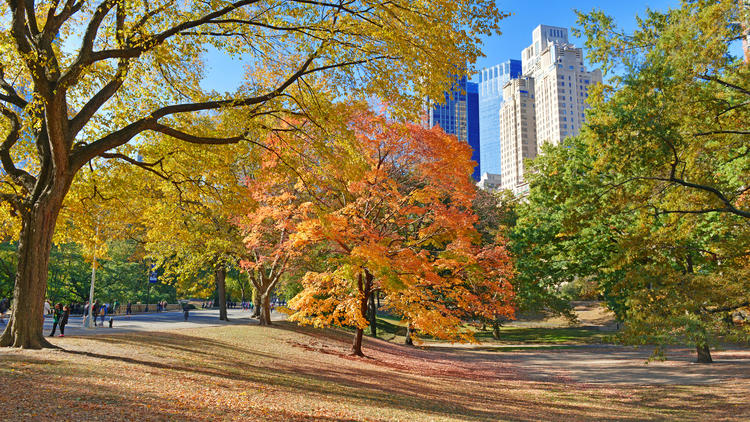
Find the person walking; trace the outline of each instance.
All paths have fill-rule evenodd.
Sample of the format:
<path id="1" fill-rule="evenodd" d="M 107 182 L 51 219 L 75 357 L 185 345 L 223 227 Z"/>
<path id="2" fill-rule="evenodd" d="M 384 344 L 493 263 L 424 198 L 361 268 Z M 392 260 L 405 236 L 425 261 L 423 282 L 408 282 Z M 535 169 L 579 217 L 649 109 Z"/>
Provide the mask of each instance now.
<path id="1" fill-rule="evenodd" d="M 126 306 L 126 315 L 132 315 L 132 303 L 130 302 L 128 302 Z"/>
<path id="2" fill-rule="evenodd" d="M 62 313 L 59 321 L 60 333 L 59 337 L 64 337 L 64 329 L 68 322 L 69 314 L 70 316 L 71 309 L 69 305 L 65 305 L 62 309 Z"/>
<path id="3" fill-rule="evenodd" d="M 49 335 L 48 337 L 54 337 L 54 336 L 62 315 L 62 307 L 61 303 L 57 303 L 54 308 L 53 317 L 53 326 L 52 331 Z"/>
<path id="4" fill-rule="evenodd" d="M 101 307 L 98 301 L 94 301 L 93 308 L 90 317 L 95 327 L 97 326 L 96 323 L 97 316 L 99 315 L 100 309 Z"/>
<path id="5" fill-rule="evenodd" d="M 100 308 L 99 316 L 101 317 L 101 325 L 103 328 L 105 319 L 107 312 L 107 305 L 105 304 L 103 304 Z"/>

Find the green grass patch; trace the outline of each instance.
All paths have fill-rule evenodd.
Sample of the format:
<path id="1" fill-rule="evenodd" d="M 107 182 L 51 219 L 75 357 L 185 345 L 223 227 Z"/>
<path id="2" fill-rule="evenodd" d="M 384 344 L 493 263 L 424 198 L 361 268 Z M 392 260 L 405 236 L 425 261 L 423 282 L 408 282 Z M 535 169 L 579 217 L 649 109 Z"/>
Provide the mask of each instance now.
<path id="1" fill-rule="evenodd" d="M 474 334 L 477 340 L 484 342 L 492 342 L 522 344 L 597 344 L 604 343 L 612 334 L 592 328 L 577 327 L 557 328 L 532 328 L 510 327 L 502 327 L 500 330 L 500 338 L 496 340 L 493 336 L 491 331 L 479 331 Z"/>

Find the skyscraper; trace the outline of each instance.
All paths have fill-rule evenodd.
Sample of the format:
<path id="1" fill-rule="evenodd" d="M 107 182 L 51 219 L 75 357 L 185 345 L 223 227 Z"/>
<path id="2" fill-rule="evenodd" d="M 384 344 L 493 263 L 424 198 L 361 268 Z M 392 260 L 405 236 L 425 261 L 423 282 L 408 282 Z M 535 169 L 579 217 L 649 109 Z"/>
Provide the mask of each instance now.
<path id="1" fill-rule="evenodd" d="M 501 175 L 501 136 L 498 116 L 503 100 L 503 85 L 512 78 L 517 78 L 521 73 L 521 60 L 509 60 L 497 65 L 483 69 L 480 73 L 479 92 L 479 117 L 480 131 L 479 135 L 480 153 L 480 175 L 485 173 Z"/>
<path id="2" fill-rule="evenodd" d="M 528 188 L 524 176 L 524 161 L 535 157 L 545 142 L 557 145 L 566 137 L 577 135 L 584 121 L 585 101 L 591 86 L 602 81 L 601 70 L 588 71 L 584 66 L 582 49 L 569 44 L 567 28 L 540 25 L 532 32 L 532 44 L 522 51 L 522 77 L 508 82 L 504 85 L 504 100 L 499 116 L 502 161 L 501 188 L 511 190 L 517 195 L 525 193 Z"/>
<path id="3" fill-rule="evenodd" d="M 455 135 L 459 140 L 469 143 L 473 150 L 472 159 L 478 163 L 471 177 L 478 181 L 480 174 L 480 148 L 479 133 L 480 125 L 479 121 L 478 84 L 470 82 L 464 76 L 454 82 L 451 91 L 445 93 L 445 98 L 442 104 L 431 102 L 428 123 L 430 128 L 438 124 L 446 133 Z"/>
<path id="4" fill-rule="evenodd" d="M 587 71 L 583 63 L 583 51 L 569 43 L 567 28 L 539 25 L 532 33 L 533 44 L 522 51 L 522 66 L 524 76 L 533 77 L 535 86 L 536 133 L 538 146 L 548 141 L 557 146 L 565 137 L 577 135 L 584 120 L 585 101 L 590 86 L 602 81 L 601 70 Z"/>
<path id="5" fill-rule="evenodd" d="M 501 146 L 502 168 L 500 188 L 510 190 L 516 195 L 521 194 L 525 186 L 523 160 L 536 158 L 537 153 L 536 118 L 534 92 L 534 79 L 529 77 L 522 77 L 508 81 L 503 88 L 503 96 L 504 100 L 499 115 L 502 142 Z"/>

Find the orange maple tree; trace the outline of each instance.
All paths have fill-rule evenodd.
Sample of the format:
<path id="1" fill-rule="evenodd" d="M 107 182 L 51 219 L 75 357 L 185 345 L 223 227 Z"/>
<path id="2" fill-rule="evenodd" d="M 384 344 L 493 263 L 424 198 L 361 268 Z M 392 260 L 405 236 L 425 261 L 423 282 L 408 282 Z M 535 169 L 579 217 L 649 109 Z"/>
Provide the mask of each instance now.
<path id="1" fill-rule="evenodd" d="M 288 169 L 282 169 L 279 157 L 267 150 L 262 156 L 263 166 L 255 175 L 246 182 L 254 207 L 245 215 L 235 220 L 244 234 L 245 258 L 240 261 L 240 265 L 247 274 L 259 297 L 260 306 L 259 319 L 261 325 L 271 325 L 270 296 L 282 277 L 301 255 L 303 249 L 293 243 L 290 236 L 297 232 L 297 225 L 307 214 L 311 204 L 304 201 L 300 187 Z"/>
<path id="2" fill-rule="evenodd" d="M 337 152 L 318 159 L 315 166 L 309 168 L 308 180 L 315 180 L 314 197 L 308 204 L 308 216 L 296 225 L 296 232 L 290 236 L 295 248 L 324 241 L 331 248 L 326 271 L 306 272 L 302 280 L 303 290 L 289 304 L 295 312 L 289 319 L 318 326 L 339 325 L 357 328 L 351 353 L 362 356 L 362 339 L 367 320 L 368 299 L 376 292 L 383 296 L 387 307 L 407 320 L 415 329 L 438 338 L 465 341 L 473 340 L 471 333 L 464 329 L 461 317 L 470 314 L 488 317 L 513 317 L 511 280 L 513 268 L 502 239 L 491 246 L 482 248 L 474 225 L 477 219 L 471 208 L 476 189 L 470 178 L 474 166 L 469 146 L 437 128 L 427 129 L 408 123 L 395 122 L 366 110 L 353 108 L 346 124 L 338 131 L 326 133 L 327 143 Z"/>

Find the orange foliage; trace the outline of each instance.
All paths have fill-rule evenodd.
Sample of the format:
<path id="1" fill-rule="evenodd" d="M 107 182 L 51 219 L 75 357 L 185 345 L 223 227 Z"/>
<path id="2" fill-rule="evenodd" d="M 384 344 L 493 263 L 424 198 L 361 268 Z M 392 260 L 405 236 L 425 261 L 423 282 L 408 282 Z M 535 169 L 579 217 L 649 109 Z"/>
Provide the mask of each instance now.
<path id="1" fill-rule="evenodd" d="M 336 133 L 325 133 L 330 144 L 337 143 L 339 154 L 332 158 L 322 158 L 309 178 L 316 181 L 314 200 L 308 205 L 313 212 L 296 226 L 297 233 L 292 236 L 296 246 L 327 241 L 333 251 L 326 271 L 307 273 L 302 281 L 304 289 L 289 305 L 296 311 L 290 319 L 321 326 L 333 324 L 355 326 L 360 330 L 368 325 L 365 316 L 368 296 L 376 291 L 385 296 L 385 302 L 390 309 L 411 322 L 415 328 L 435 337 L 465 341 L 473 339 L 462 327 L 461 317 L 472 315 L 513 317 L 511 282 L 513 269 L 502 238 L 491 247 L 480 248 L 478 234 L 474 226 L 477 219 L 471 208 L 476 189 L 470 177 L 474 167 L 469 146 L 437 128 L 427 129 L 408 123 L 393 122 L 366 111 L 353 111 L 347 124 Z"/>

